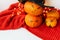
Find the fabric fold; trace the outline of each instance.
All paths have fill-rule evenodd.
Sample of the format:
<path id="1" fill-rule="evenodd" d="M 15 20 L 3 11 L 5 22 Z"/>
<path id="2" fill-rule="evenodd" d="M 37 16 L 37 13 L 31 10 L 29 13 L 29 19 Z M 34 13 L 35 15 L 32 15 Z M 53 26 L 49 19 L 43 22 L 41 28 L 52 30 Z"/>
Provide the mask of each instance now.
<path id="1" fill-rule="evenodd" d="M 13 4 L 7 9 L 1 12 L 0 13 L 0 30 L 5 30 L 9 29 L 7 30 L 12 29 L 17 29 L 21 27 L 22 27 L 23 23 L 24 24 L 25 12 L 23 12 L 20 10 L 18 10 L 18 7 L 17 7 L 19 3 L 15 3 Z M 18 14 L 18 11 L 22 13 Z"/>

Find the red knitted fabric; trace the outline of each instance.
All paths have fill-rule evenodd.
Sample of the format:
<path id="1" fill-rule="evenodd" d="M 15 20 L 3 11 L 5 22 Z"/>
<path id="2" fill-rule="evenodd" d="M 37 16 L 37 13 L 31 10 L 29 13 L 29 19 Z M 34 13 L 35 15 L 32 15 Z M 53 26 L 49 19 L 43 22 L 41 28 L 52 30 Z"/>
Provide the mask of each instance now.
<path id="1" fill-rule="evenodd" d="M 0 30 L 7 30 L 16 29 L 21 27 L 25 28 L 29 31 L 34 34 L 40 38 L 44 39 L 45 40 L 60 40 L 60 20 L 59 18 L 58 23 L 56 27 L 54 28 L 50 28 L 45 25 L 45 23 L 44 23 L 40 26 L 36 28 L 31 28 L 27 26 L 24 22 L 25 14 L 26 16 L 25 12 L 20 14 L 21 15 L 17 15 L 16 12 L 17 10 L 14 11 L 15 10 L 12 9 L 17 8 L 18 3 L 14 3 L 16 4 L 12 4 L 8 9 L 1 12 L 0 15 Z M 14 12 L 13 14 L 13 10 Z M 53 10 L 53 9 L 52 8 L 52 10 Z M 59 12 L 60 14 L 60 11 Z"/>
<path id="2" fill-rule="evenodd" d="M 1 12 L 0 13 L 0 30 L 11 29 L 16 29 L 22 27 L 22 24 L 24 24 L 25 12 L 21 12 L 20 15 L 17 15 L 18 8 L 17 7 L 19 3 L 14 3 L 16 4 L 12 4 L 8 9 Z M 21 11 L 20 9 L 19 11 Z"/>

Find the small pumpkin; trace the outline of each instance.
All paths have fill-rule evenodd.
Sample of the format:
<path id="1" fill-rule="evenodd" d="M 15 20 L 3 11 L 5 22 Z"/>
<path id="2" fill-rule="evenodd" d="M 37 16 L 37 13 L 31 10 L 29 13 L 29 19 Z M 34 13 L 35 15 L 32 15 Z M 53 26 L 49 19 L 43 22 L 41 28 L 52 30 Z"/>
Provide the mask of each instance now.
<path id="1" fill-rule="evenodd" d="M 47 12 L 47 17 L 56 17 L 54 18 L 59 19 L 60 14 L 59 14 L 57 10 L 52 10 Z"/>
<path id="2" fill-rule="evenodd" d="M 46 17 L 45 23 L 46 21 L 46 25 L 49 27 L 53 27 L 52 28 L 56 26 L 57 24 L 57 19 L 52 17 L 48 17 L 47 19 Z"/>
<path id="3" fill-rule="evenodd" d="M 25 17 L 25 22 L 28 26 L 32 28 L 37 27 L 42 23 L 42 17 L 40 16 L 34 16 L 27 14 Z"/>
<path id="4" fill-rule="evenodd" d="M 24 5 L 24 9 L 27 14 L 34 15 L 36 16 L 42 14 L 43 10 L 43 8 L 39 5 L 33 2 L 27 1 Z"/>

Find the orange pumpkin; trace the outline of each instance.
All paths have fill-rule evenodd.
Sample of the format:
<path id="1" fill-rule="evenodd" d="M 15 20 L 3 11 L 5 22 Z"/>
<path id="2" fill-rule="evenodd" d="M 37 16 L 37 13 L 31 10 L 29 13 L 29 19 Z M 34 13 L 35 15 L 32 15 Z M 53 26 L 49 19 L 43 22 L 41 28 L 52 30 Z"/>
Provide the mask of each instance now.
<path id="1" fill-rule="evenodd" d="M 41 16 L 37 17 L 39 16 L 33 16 L 28 14 L 28 15 L 25 16 L 25 22 L 28 26 L 33 28 L 34 27 L 38 27 L 42 22 L 42 17 Z"/>
<path id="2" fill-rule="evenodd" d="M 47 17 L 49 18 L 46 18 L 46 24 L 48 27 L 52 27 L 52 28 L 56 26 L 57 25 L 57 21 L 56 18 L 51 17 Z"/>
<path id="3" fill-rule="evenodd" d="M 33 2 L 31 2 L 27 1 L 24 5 L 24 8 L 25 12 L 31 15 L 38 15 L 42 14 L 43 10 L 43 8 L 39 5 Z"/>
<path id="4" fill-rule="evenodd" d="M 59 15 L 60 16 L 57 10 L 52 10 L 47 12 L 47 17 L 56 17 L 54 18 L 59 19 Z"/>

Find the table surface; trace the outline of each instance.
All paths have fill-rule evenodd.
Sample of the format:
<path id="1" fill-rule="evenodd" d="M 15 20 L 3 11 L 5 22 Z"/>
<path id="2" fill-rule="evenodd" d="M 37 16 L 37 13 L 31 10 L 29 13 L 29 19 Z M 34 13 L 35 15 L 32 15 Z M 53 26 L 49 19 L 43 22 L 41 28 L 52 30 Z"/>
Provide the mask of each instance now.
<path id="1" fill-rule="evenodd" d="M 21 29 L 13 30 L 6 30 L 4 31 L 0 30 L 0 40 L 43 40 L 39 38 L 38 37 L 31 33 L 27 30 L 23 28 L 19 28 Z M 0 11 L 7 9 L 12 3 L 15 3 L 19 1 L 16 0 L 0 0 Z M 57 4 L 60 4 L 60 0 L 51 0 L 53 1 L 49 0 L 52 2 L 51 5 L 52 6 L 56 6 L 54 7 L 60 8 L 60 5 Z"/>

